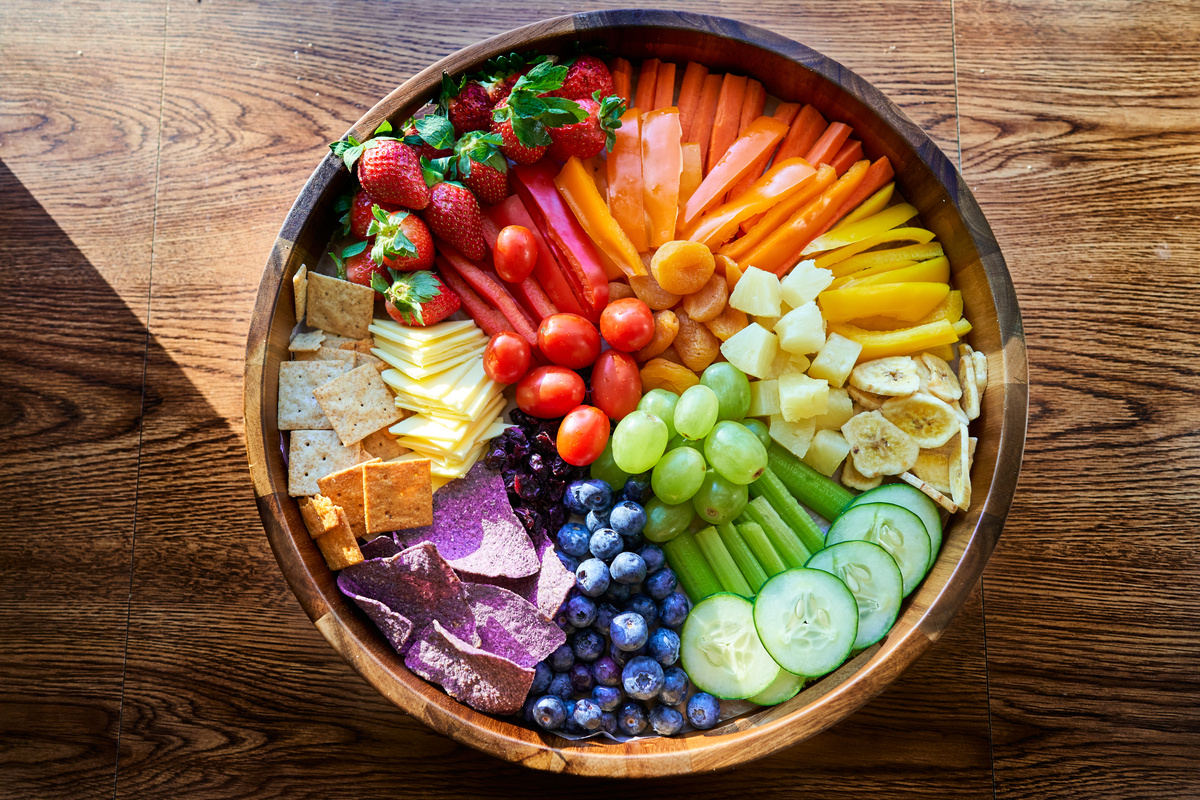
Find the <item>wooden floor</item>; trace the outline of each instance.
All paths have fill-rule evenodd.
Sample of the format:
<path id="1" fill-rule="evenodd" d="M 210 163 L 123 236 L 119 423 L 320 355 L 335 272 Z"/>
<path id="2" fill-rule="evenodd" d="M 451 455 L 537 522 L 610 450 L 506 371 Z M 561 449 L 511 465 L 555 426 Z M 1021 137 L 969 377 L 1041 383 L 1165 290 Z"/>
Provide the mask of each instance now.
<path id="1" fill-rule="evenodd" d="M 335 655 L 305 617 L 280 575 L 257 518 L 241 438 L 241 375 L 245 335 L 261 269 L 281 219 L 330 140 L 408 75 L 444 54 L 514 26 L 576 9 L 559 3 L 499 0 L 485 4 L 197 0 L 5 0 L 0 5 L 0 483 L 7 497 L 0 525 L 0 798 L 233 798 L 602 796 L 629 788 L 528 772 L 475 753 L 427 730 L 386 702 Z M 999 2 L 992 0 L 659 2 L 655 5 L 734 16 L 804 42 L 859 72 L 899 103 L 961 165 L 1005 252 L 1022 305 L 1031 360 L 1030 428 L 1022 479 L 1006 529 L 980 588 L 940 642 L 884 695 L 827 734 L 739 770 L 633 789 L 654 796 L 1164 798 L 1200 797 L 1200 368 L 1200 8 L 1193 2 Z"/>

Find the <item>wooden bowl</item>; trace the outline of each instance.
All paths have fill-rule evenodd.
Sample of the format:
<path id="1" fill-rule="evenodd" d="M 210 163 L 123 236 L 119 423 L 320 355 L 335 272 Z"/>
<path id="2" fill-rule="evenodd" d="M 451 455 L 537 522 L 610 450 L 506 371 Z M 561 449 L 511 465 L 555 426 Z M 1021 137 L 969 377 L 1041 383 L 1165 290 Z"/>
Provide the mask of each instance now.
<path id="1" fill-rule="evenodd" d="M 677 62 L 700 61 L 715 70 L 749 73 L 776 97 L 813 103 L 828 119 L 850 123 L 870 158 L 889 157 L 902 191 L 944 246 L 974 329 L 969 341 L 989 357 L 989 383 L 977 429 L 979 438 L 973 473 L 975 501 L 969 512 L 952 517 L 938 561 L 918 591 L 908 599 L 891 634 L 788 702 L 739 717 L 709 731 L 626 743 L 593 740 L 573 742 L 472 710 L 409 671 L 373 625 L 337 590 L 334 578 L 306 531 L 295 500 L 289 497 L 276 417 L 278 368 L 295 322 L 290 280 L 302 263 L 317 264 L 334 227 L 333 202 L 352 185 L 350 176 L 330 154 L 320 163 L 288 214 L 265 267 L 248 340 L 244 390 L 247 450 L 261 518 L 281 569 L 311 621 L 348 663 L 392 702 L 436 730 L 481 751 L 538 769 L 601 776 L 656 777 L 731 767 L 771 753 L 827 729 L 875 697 L 939 637 L 976 584 L 1000 534 L 1018 478 L 1026 429 L 1028 396 L 1026 350 L 1016 296 L 996 240 L 962 177 L 935 144 L 900 110 L 860 76 L 805 46 L 753 26 L 710 16 L 662 11 L 624 10 L 559 17 L 511 31 L 455 53 L 417 74 L 381 101 L 351 128 L 354 136 L 365 141 L 384 118 L 399 123 L 435 95 L 443 70 L 455 75 L 477 69 L 489 58 L 515 51 L 563 52 L 574 42 L 605 45 L 611 53 L 634 59 L 656 57 Z"/>

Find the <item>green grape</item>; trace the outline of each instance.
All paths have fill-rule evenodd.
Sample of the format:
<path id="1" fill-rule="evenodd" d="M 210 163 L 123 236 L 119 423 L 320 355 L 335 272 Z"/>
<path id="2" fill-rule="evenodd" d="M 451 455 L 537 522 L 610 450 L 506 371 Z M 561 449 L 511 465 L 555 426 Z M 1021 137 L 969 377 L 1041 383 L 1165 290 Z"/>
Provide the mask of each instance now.
<path id="1" fill-rule="evenodd" d="M 590 474 L 592 478 L 603 480 L 613 487 L 623 487 L 630 475 L 619 468 L 614 461 L 612 439 L 610 438 L 601 454 L 590 466 Z"/>
<path id="2" fill-rule="evenodd" d="M 740 423 L 728 420 L 724 420 L 717 423 L 705 439 L 704 446 L 704 456 L 716 471 L 724 478 L 735 484 L 749 484 L 762 475 L 768 464 L 767 451 L 757 436 Z"/>
<path id="3" fill-rule="evenodd" d="M 674 412 L 680 396 L 663 388 L 652 390 L 644 395 L 638 404 L 637 409 L 647 411 L 662 419 L 668 429 L 668 438 L 674 437 L 677 433 L 674 424 Z"/>
<path id="4" fill-rule="evenodd" d="M 710 469 L 706 473 L 703 483 L 692 499 L 693 508 L 705 522 L 716 525 L 722 524 L 738 516 L 748 503 L 748 486 L 732 483 L 724 478 L 714 470 Z"/>
<path id="5" fill-rule="evenodd" d="M 688 439 L 677 433 L 669 442 L 667 448 L 668 452 L 681 447 L 685 447 L 692 448 L 702 453 L 703 447 L 702 441 Z"/>
<path id="6" fill-rule="evenodd" d="M 759 440 L 763 444 L 764 448 L 769 448 L 771 443 L 768 426 L 759 419 L 751 418 L 741 420 L 741 424 L 753 433 Z"/>
<path id="7" fill-rule="evenodd" d="M 715 392 L 707 386 L 695 385 L 684 391 L 675 409 L 674 419 L 676 431 L 688 439 L 699 440 L 706 436 L 717 420 L 719 402 Z"/>
<path id="8" fill-rule="evenodd" d="M 644 410 L 635 410 L 624 417 L 618 424 L 612 436 L 612 447 L 615 464 L 621 470 L 632 475 L 648 471 L 654 466 L 663 455 L 668 439 L 668 430 L 666 424 L 657 416 Z"/>
<path id="9" fill-rule="evenodd" d="M 691 498 L 699 488 L 705 476 L 706 466 L 704 456 L 694 448 L 682 447 L 666 453 L 654 468 L 651 477 L 651 485 L 654 495 L 666 503 L 673 504 L 683 503 Z"/>
<path id="10" fill-rule="evenodd" d="M 647 520 L 642 533 L 647 540 L 660 543 L 669 541 L 688 528 L 695 517 L 694 509 L 691 503 L 686 502 L 675 505 L 667 504 L 656 497 L 650 499 L 644 506 Z"/>
<path id="11" fill-rule="evenodd" d="M 750 386 L 746 375 L 730 362 L 717 362 L 705 369 L 700 380 L 701 385 L 711 388 L 717 395 L 719 402 L 718 419 L 741 421 L 749 411 L 751 400 Z"/>

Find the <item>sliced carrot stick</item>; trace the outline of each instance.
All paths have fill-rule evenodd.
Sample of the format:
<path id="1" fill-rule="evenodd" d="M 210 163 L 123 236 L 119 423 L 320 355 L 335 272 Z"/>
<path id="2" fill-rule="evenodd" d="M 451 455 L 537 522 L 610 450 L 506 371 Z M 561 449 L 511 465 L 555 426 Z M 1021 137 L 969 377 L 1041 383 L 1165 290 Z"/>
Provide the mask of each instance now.
<path id="1" fill-rule="evenodd" d="M 770 117 L 761 116 L 750 125 L 744 135 L 736 139 L 717 162 L 713 163 L 704 180 L 683 208 L 679 222 L 685 228 L 692 226 L 706 210 L 718 204 L 728 189 L 748 171 L 758 157 L 778 143 L 786 132 L 786 126 L 781 122 Z"/>
<path id="2" fill-rule="evenodd" d="M 687 142 L 682 145 L 682 170 L 681 174 L 678 200 L 680 208 L 684 206 L 703 180 L 703 165 L 700 144 L 693 142 Z"/>
<path id="3" fill-rule="evenodd" d="M 724 77 L 719 95 L 715 116 L 713 121 L 709 147 L 706 157 L 706 173 L 711 172 L 736 138 L 742 103 L 746 92 L 747 77 L 727 73 Z"/>
<path id="4" fill-rule="evenodd" d="M 739 118 L 738 135 L 742 135 L 751 122 L 763 115 L 766 98 L 765 90 L 759 81 L 752 79 L 748 79 Z"/>
<path id="5" fill-rule="evenodd" d="M 668 108 L 674 106 L 674 97 L 676 66 L 673 62 L 661 62 L 656 77 L 654 103 L 652 109 Z"/>
<path id="6" fill-rule="evenodd" d="M 689 140 L 698 143 L 701 149 L 702 163 L 707 165 L 707 159 L 710 143 L 711 132 L 721 90 L 723 79 L 721 75 L 710 74 L 704 77 L 700 98 L 694 115 Z"/>
<path id="7" fill-rule="evenodd" d="M 768 211 L 758 216 L 759 221 L 748 229 L 745 235 L 721 248 L 719 252 L 735 260 L 740 261 L 796 213 L 835 182 L 836 175 L 832 167 L 825 165 L 818 169 L 816 176 L 799 190 L 778 203 Z"/>
<path id="8" fill-rule="evenodd" d="M 726 200 L 728 202 L 735 200 L 747 190 L 753 182 L 763 175 L 768 164 L 778 150 L 778 147 L 769 151 L 759 158 L 744 177 L 735 184 L 728 194 Z M 800 109 L 799 104 L 781 102 L 772 116 L 790 127 Z M 781 163 L 779 159 L 775 159 L 775 163 Z"/>
<path id="9" fill-rule="evenodd" d="M 871 164 L 861 182 L 824 225 L 817 230 L 814 238 L 826 232 L 849 214 L 862 203 L 885 186 L 894 178 L 894 171 L 886 155 Z"/>
<path id="10" fill-rule="evenodd" d="M 681 128 L 685 142 L 695 142 L 691 135 L 692 124 L 699 102 L 703 85 L 708 73 L 707 67 L 695 62 L 689 62 L 685 68 L 677 105 L 680 111 Z"/>
<path id="11" fill-rule="evenodd" d="M 811 164 L 818 166 L 822 163 L 830 163 L 849 136 L 852 130 L 849 126 L 839 122 L 832 122 L 822 135 L 804 157 Z"/>
<path id="12" fill-rule="evenodd" d="M 827 122 L 821 114 L 811 105 L 805 105 L 800 110 L 776 155 L 777 160 L 784 160 L 795 157 L 804 157 L 820 137 L 827 126 Z"/>
<path id="13" fill-rule="evenodd" d="M 622 58 L 616 58 L 609 64 L 614 84 L 614 94 L 625 100 L 627 107 L 631 105 L 632 99 L 632 78 L 633 72 L 631 63 L 627 60 Z"/>
<path id="14" fill-rule="evenodd" d="M 656 59 L 646 59 L 641 64 L 634 102 L 634 106 L 644 111 L 652 110 L 655 96 L 657 77 L 660 61 Z"/>
<path id="15" fill-rule="evenodd" d="M 611 213 L 639 253 L 648 251 L 648 243 L 643 204 L 644 187 L 642 169 L 642 152 L 639 109 L 635 107 L 625 112 L 621 119 L 622 125 L 615 130 L 615 144 L 607 159 L 608 204 Z"/>
<path id="16" fill-rule="evenodd" d="M 848 139 L 833 158 L 830 164 L 835 170 L 840 177 L 843 174 L 855 163 L 863 158 L 862 146 L 860 141 L 853 139 Z"/>

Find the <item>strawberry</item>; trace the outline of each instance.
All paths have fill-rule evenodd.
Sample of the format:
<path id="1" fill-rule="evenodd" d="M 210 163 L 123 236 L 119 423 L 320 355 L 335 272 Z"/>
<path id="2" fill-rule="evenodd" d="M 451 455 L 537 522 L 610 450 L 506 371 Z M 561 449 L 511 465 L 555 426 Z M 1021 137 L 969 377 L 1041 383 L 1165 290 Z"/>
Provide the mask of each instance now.
<path id="1" fill-rule="evenodd" d="M 419 157 L 432 160 L 450 155 L 451 149 L 438 149 L 424 140 L 420 134 L 415 124 L 411 123 L 405 127 L 403 141 L 416 150 Z"/>
<path id="2" fill-rule="evenodd" d="M 613 131 L 621 125 L 620 117 L 625 111 L 624 101 L 615 95 L 600 100 L 598 95 L 594 98 L 584 98 L 576 101 L 587 114 L 587 118 L 578 123 L 549 129 L 549 135 L 552 141 L 549 152 L 551 158 L 564 162 L 570 157 L 588 158 L 599 154 L 616 141 Z"/>
<path id="3" fill-rule="evenodd" d="M 442 84 L 442 92 L 439 102 L 439 110 L 444 109 L 445 115 L 452 124 L 455 136 L 459 137 L 468 132 L 478 130 L 489 130 L 491 122 L 491 114 L 494 104 L 486 88 L 476 80 L 453 81 L 448 74 L 443 73 Z"/>
<path id="4" fill-rule="evenodd" d="M 329 253 L 336 265 L 339 278 L 358 284 L 366 286 L 373 286 L 373 276 L 388 277 L 386 268 L 382 265 L 373 261 L 370 253 L 367 249 L 367 242 L 360 241 L 345 248 L 339 256 L 336 252 Z"/>
<path id="5" fill-rule="evenodd" d="M 614 82 L 608 67 L 598 57 L 585 55 L 568 64 L 568 71 L 561 88 L 550 93 L 554 96 L 575 100 L 591 98 L 598 92 L 602 98 L 612 95 L 614 91 Z"/>
<path id="6" fill-rule="evenodd" d="M 544 56 L 539 56 L 530 61 L 523 55 L 516 53 L 512 53 L 507 56 L 500 56 L 489 61 L 481 74 L 483 78 L 482 84 L 488 94 L 493 107 L 500 102 L 507 98 L 517 80 L 523 75 L 530 71 L 535 64 L 548 59 Z"/>
<path id="7" fill-rule="evenodd" d="M 460 138 L 455 147 L 457 175 L 482 203 L 492 206 L 501 202 L 509 195 L 508 186 L 507 162 L 501 151 L 502 137 L 493 133 L 484 134 L 478 131 L 472 131 Z"/>
<path id="8" fill-rule="evenodd" d="M 582 122 L 588 116 L 575 101 L 546 94 L 560 88 L 568 69 L 545 61 L 539 63 L 516 81 L 509 96 L 497 104 L 493 111 L 492 132 L 500 135 L 503 153 L 519 164 L 532 164 L 542 157 L 551 141 L 547 129 Z"/>
<path id="9" fill-rule="evenodd" d="M 421 210 L 429 203 L 429 190 L 423 179 L 420 167 L 420 157 L 412 147 L 393 137 L 378 135 L 392 131 L 391 125 L 386 120 L 376 129 L 374 137 L 362 144 L 350 135 L 346 140 L 332 143 L 330 147 L 334 154 L 341 158 L 348 169 L 353 172 L 356 166 L 360 185 L 379 202 Z"/>
<path id="10" fill-rule="evenodd" d="M 469 259 L 480 260 L 486 255 L 486 246 L 482 231 L 482 216 L 477 199 L 466 187 L 459 183 L 443 181 L 433 185 L 429 206 L 424 212 L 424 219 L 434 234 L 454 246 Z"/>
<path id="11" fill-rule="evenodd" d="M 392 272 L 392 281 L 389 286 L 387 279 L 377 275 L 372 279 L 372 287 L 384 296 L 387 313 L 400 324 L 423 327 L 440 322 L 461 307 L 461 300 L 430 270 L 402 273 Z"/>
<path id="12" fill-rule="evenodd" d="M 430 232 L 426 224 L 416 215 L 404 210 L 389 213 L 377 205 L 372 210 L 372 218 L 367 232 L 375 238 L 371 251 L 371 260 L 392 269 L 407 272 L 431 269 L 433 264 L 434 248 Z"/>
<path id="13" fill-rule="evenodd" d="M 380 203 L 366 191 L 361 190 L 353 195 L 346 221 L 345 232 L 357 239 L 361 240 L 370 238 L 368 229 L 374 219 L 373 208 L 377 206 L 389 213 L 400 210 L 396 207 Z"/>

